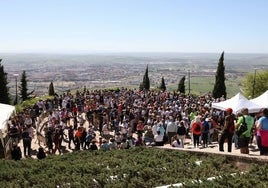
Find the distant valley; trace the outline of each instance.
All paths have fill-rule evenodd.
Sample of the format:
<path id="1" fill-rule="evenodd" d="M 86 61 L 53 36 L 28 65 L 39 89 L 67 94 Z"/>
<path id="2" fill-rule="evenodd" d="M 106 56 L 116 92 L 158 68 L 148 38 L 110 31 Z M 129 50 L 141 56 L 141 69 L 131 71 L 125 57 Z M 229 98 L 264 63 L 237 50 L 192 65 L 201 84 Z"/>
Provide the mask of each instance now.
<path id="1" fill-rule="evenodd" d="M 85 87 L 89 89 L 111 88 L 118 87 L 130 87 L 138 88 L 143 76 L 147 64 L 149 68 L 149 76 L 152 88 L 160 85 L 161 77 L 164 77 L 166 85 L 170 90 L 176 85 L 183 76 L 187 77 L 190 72 L 190 78 L 199 77 L 207 77 L 214 81 L 219 58 L 221 54 L 212 54 L 170 53 L 113 53 L 111 54 L 88 54 L 84 55 L 44 54 L 0 54 L 5 70 L 8 74 L 10 91 L 14 94 L 15 82 L 14 74 L 21 74 L 25 69 L 28 80 L 28 86 L 29 90 L 34 89 L 37 95 L 43 95 L 47 93 L 50 82 L 53 81 L 56 92 L 61 93 L 69 89 L 74 90 Z M 225 69 L 226 77 L 234 79 L 240 78 L 249 72 L 254 72 L 254 68 L 261 70 L 268 69 L 268 54 L 231 54 L 225 53 Z"/>

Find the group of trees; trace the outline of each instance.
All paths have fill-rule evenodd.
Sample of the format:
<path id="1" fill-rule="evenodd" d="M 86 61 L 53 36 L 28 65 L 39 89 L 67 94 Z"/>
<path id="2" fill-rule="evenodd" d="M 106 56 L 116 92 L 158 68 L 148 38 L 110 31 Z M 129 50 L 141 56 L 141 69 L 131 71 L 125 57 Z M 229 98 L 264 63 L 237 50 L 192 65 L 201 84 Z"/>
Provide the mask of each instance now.
<path id="1" fill-rule="evenodd" d="M 7 75 L 9 74 L 5 72 L 4 67 L 1 63 L 2 59 L 0 59 L 0 103 L 9 104 L 11 104 L 12 103 L 9 91 Z M 19 97 L 20 101 L 24 101 L 29 99 L 33 96 L 31 96 L 34 92 L 34 90 L 30 92 L 28 92 L 28 88 L 27 84 L 28 80 L 27 79 L 26 73 L 27 72 L 23 71 L 21 76 L 19 88 Z M 18 100 L 18 99 L 17 92 L 13 104 L 16 105 Z"/>
<path id="2" fill-rule="evenodd" d="M 268 70 L 260 72 L 256 75 L 256 68 L 254 74 L 248 73 L 242 83 L 245 93 L 246 96 L 251 96 L 249 97 L 253 98 L 260 95 L 268 89 Z M 219 60 L 215 77 L 215 82 L 214 87 L 212 92 L 212 96 L 215 98 L 219 98 L 223 97 L 226 99 L 227 94 L 226 90 L 225 81 L 226 80 L 225 75 L 224 55 L 223 51 L 219 59 Z M 148 64 L 143 78 L 143 82 L 140 85 L 140 89 L 143 90 L 143 89 L 148 90 L 150 89 L 150 81 L 148 75 Z M 180 80 L 178 84 L 177 92 L 179 92 L 183 94 L 185 94 L 185 84 L 186 76 L 183 76 Z M 165 82 L 164 77 L 162 77 L 160 86 L 157 88 L 161 90 L 161 91 L 165 91 L 166 90 L 166 86 Z"/>
<path id="3" fill-rule="evenodd" d="M 224 52 L 223 51 L 219 60 L 216 76 L 216 79 L 213 91 L 212 93 L 214 98 L 219 98 L 223 96 L 226 98 L 226 94 L 225 77 L 224 55 Z M 150 80 L 148 74 L 148 66 L 147 64 L 143 80 L 143 81 L 140 85 L 140 90 L 149 90 L 150 88 Z M 177 92 L 179 92 L 185 94 L 185 82 L 186 78 L 184 75 L 180 80 L 178 86 Z M 161 91 L 165 91 L 166 90 L 166 86 L 165 82 L 164 77 L 162 77 L 160 86 L 157 88 L 161 90 Z"/>

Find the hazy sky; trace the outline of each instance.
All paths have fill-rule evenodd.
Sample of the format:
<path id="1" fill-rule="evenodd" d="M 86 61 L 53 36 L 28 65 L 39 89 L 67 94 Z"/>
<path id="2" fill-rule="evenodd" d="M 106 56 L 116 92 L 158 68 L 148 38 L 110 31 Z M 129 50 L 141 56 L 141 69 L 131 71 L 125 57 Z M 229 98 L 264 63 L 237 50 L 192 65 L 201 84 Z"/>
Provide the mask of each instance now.
<path id="1" fill-rule="evenodd" d="M 224 51 L 232 53 L 268 53 L 268 0 L 42 0 L 0 0 L 0 52 L 39 52 L 68 53 L 105 52 L 213 52 L 220 53 Z"/>

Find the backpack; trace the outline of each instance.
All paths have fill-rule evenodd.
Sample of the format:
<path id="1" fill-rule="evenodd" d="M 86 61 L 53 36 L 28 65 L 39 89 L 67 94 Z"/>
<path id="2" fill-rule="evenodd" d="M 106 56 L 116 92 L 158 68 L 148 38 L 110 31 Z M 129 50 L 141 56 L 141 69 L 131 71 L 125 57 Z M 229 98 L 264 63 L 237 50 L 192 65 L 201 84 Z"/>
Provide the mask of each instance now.
<path id="1" fill-rule="evenodd" d="M 200 124 L 196 123 L 195 129 L 193 129 L 197 132 L 200 132 L 201 131 L 201 127 Z"/>
<path id="2" fill-rule="evenodd" d="M 208 133 L 210 128 L 209 123 L 208 122 L 204 122 L 203 126 L 204 128 L 203 132 L 206 133 Z"/>
<path id="3" fill-rule="evenodd" d="M 245 132 L 247 131 L 247 123 L 245 122 L 245 118 L 243 115 L 243 121 L 236 133 L 238 136 L 239 137 Z"/>

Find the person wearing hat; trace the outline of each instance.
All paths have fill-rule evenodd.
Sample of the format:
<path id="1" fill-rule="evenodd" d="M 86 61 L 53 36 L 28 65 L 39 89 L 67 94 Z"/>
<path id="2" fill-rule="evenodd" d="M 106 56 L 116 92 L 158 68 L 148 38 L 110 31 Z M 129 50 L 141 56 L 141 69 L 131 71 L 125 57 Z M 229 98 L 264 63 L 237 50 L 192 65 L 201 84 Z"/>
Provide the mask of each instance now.
<path id="1" fill-rule="evenodd" d="M 234 121 L 235 123 L 235 116 L 231 113 L 233 112 L 232 108 L 228 108 L 224 111 L 226 112 L 225 115 L 223 131 L 221 137 L 219 141 L 219 151 L 224 151 L 224 143 L 227 138 L 228 142 L 227 140 L 228 145 L 228 152 L 231 152 L 232 150 L 232 139 L 234 134 L 235 126 Z"/>

